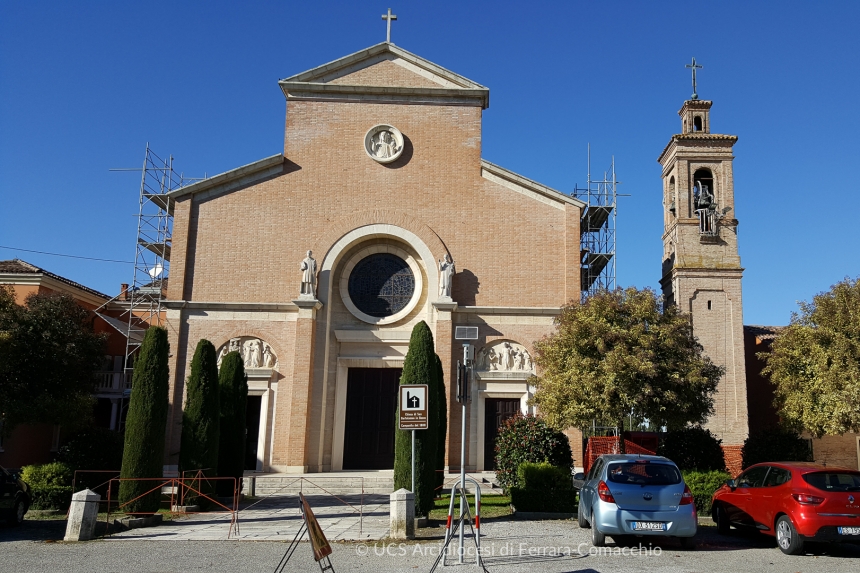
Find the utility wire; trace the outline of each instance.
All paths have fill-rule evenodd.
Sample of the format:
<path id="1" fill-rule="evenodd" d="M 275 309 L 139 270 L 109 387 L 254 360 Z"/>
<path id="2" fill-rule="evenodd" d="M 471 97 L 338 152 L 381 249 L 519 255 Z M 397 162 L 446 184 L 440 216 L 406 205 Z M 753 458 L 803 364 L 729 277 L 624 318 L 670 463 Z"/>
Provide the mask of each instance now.
<path id="1" fill-rule="evenodd" d="M 63 257 L 96 261 L 129 264 L 133 264 L 132 261 L 117 260 L 80 256 L 65 254 L 55 253 L 11 247 L 0 245 L 0 248 L 16 251 L 20 251 L 40 254 Z"/>

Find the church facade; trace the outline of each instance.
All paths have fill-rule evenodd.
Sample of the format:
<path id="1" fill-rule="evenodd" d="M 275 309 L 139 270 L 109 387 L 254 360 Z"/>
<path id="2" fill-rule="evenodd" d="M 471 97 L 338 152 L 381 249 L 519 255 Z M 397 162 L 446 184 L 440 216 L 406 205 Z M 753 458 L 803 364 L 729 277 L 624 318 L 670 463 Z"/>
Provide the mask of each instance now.
<path id="1" fill-rule="evenodd" d="M 248 469 L 289 473 L 392 468 L 394 395 L 413 326 L 422 320 L 430 326 L 443 365 L 449 412 L 448 467 L 459 467 L 460 405 L 455 401 L 457 360 L 463 360 L 463 340 L 457 340 L 458 327 L 470 327 L 476 369 L 467 413 L 466 466 L 471 472 L 493 468 L 492 448 L 499 421 L 517 411 L 528 413 L 534 342 L 550 332 L 562 305 L 580 298 L 580 223 L 583 202 L 482 159 L 482 114 L 489 104 L 489 89 L 386 42 L 279 82 L 287 103 L 283 152 L 172 192 L 174 223 L 166 320 L 172 351 L 166 466 L 177 467 L 186 376 L 197 341 L 210 339 L 221 356 L 232 349 L 243 353 L 249 378 Z"/>

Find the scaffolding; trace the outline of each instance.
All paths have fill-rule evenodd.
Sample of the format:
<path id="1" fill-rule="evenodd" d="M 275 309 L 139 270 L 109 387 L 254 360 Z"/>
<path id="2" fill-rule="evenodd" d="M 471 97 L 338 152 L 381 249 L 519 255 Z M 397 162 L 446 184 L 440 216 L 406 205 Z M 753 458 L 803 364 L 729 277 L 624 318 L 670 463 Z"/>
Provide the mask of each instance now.
<path id="1" fill-rule="evenodd" d="M 583 301 L 589 296 L 603 290 L 614 290 L 616 286 L 616 224 L 617 202 L 617 181 L 613 156 L 608 170 L 604 172 L 601 180 L 592 179 L 590 146 L 589 145 L 587 181 L 585 187 L 576 186 L 572 195 L 586 204 L 582 214 L 580 231 L 581 237 L 581 295 Z"/>
<path id="2" fill-rule="evenodd" d="M 141 175 L 139 198 L 139 208 L 133 277 L 126 294 L 128 316 L 125 358 L 125 371 L 130 372 L 133 367 L 133 358 L 142 343 L 145 331 L 148 327 L 162 325 L 162 306 L 168 281 L 173 223 L 173 205 L 167 194 L 183 185 L 183 177 L 173 169 L 173 156 L 163 159 L 155 154 L 147 143 Z"/>

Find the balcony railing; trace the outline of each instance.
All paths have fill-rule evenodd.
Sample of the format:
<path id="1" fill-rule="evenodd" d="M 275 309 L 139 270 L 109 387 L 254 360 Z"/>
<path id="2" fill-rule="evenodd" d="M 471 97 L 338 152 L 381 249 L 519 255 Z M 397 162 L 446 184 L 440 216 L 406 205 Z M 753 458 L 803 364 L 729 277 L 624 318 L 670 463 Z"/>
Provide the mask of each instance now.
<path id="1" fill-rule="evenodd" d="M 97 393 L 122 393 L 126 390 L 131 389 L 132 383 L 132 373 L 120 372 L 96 372 L 95 375 L 97 383 Z"/>

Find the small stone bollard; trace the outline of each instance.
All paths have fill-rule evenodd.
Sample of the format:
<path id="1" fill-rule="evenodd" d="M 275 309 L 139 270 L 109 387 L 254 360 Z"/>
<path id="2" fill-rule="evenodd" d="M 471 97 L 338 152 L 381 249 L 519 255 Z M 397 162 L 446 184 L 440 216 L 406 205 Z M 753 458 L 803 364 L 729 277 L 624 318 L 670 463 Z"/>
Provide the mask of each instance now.
<path id="1" fill-rule="evenodd" d="M 100 496 L 91 490 L 87 489 L 73 494 L 67 522 L 67 526 L 64 541 L 81 541 L 90 540 L 94 537 L 97 520 Z"/>
<path id="2" fill-rule="evenodd" d="M 401 489 L 390 494 L 390 537 L 393 539 L 414 539 L 415 535 L 415 497 L 413 493 L 405 489 Z"/>

